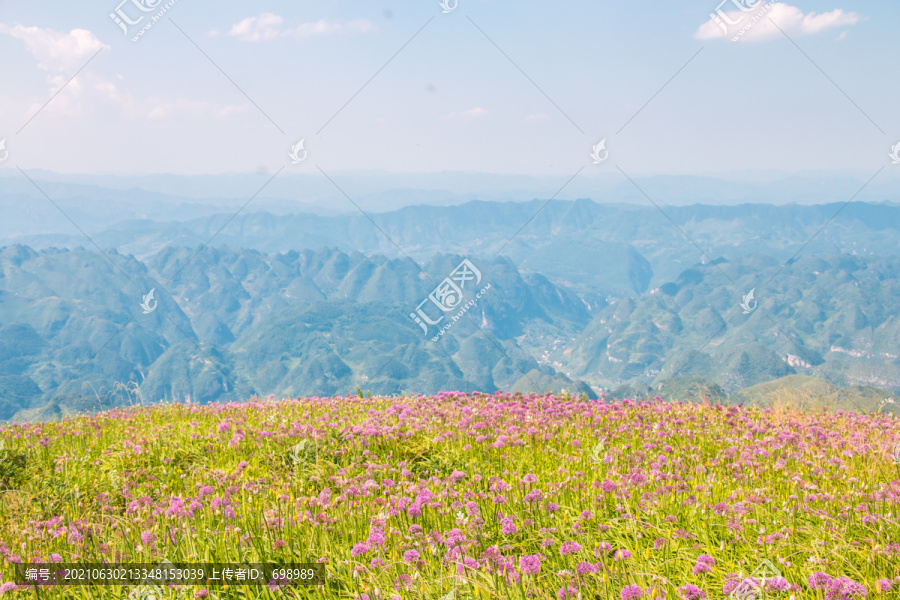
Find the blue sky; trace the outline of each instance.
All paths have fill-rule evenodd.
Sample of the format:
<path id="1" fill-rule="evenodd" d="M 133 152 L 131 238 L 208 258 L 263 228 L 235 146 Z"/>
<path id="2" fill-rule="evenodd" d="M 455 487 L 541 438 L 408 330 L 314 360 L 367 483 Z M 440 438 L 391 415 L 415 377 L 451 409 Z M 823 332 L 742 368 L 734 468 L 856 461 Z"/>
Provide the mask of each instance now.
<path id="1" fill-rule="evenodd" d="M 0 134 L 10 155 L 0 168 L 44 169 L 61 173 L 202 174 L 285 171 L 299 173 L 381 170 L 397 172 L 473 171 L 486 173 L 571 175 L 575 173 L 688 174 L 762 169 L 831 171 L 850 168 L 872 173 L 891 162 L 887 154 L 900 138 L 900 80 L 896 76 L 896 24 L 900 22 L 900 4 L 895 2 L 779 3 L 742 14 L 730 0 L 720 7 L 730 21 L 766 11 L 737 43 L 718 36 L 710 17 L 718 3 L 696 0 L 677 3 L 563 2 L 460 0 L 455 10 L 444 15 L 438 2 L 206 2 L 179 0 L 135 43 L 129 37 L 163 6 L 144 14 L 129 0 L 120 9 L 132 18 L 148 15 L 126 36 L 110 17 L 118 1 L 0 1 Z M 610 160 L 595 166 L 587 153 L 604 137 Z M 287 152 L 303 137 L 308 159 L 293 166 Z M 40 107 L 82 67 L 82 71 L 41 111 Z"/>

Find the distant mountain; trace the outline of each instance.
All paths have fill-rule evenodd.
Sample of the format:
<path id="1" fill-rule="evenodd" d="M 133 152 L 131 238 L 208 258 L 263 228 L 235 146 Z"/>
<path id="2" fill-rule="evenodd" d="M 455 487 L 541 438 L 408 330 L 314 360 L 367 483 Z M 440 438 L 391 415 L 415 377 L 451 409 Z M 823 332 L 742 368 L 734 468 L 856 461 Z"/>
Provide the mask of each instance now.
<path id="1" fill-rule="evenodd" d="M 847 254 L 859 256 L 900 256 L 900 204 L 845 202 L 809 206 L 764 204 L 667 206 L 598 204 L 589 200 L 559 201 L 536 200 L 528 202 L 470 202 L 457 206 L 410 206 L 391 212 L 367 215 L 357 214 L 326 217 L 308 214 L 230 213 L 181 221 L 127 220 L 102 228 L 91 236 L 100 247 L 112 247 L 145 260 L 169 246 L 195 247 L 213 240 L 215 245 L 255 249 L 268 253 L 335 247 L 346 253 L 380 254 L 393 258 L 408 256 L 422 263 L 438 253 L 485 256 L 504 255 L 524 271 L 539 272 L 558 285 L 607 297 L 636 296 L 668 281 L 699 260 L 727 259 L 734 261 L 753 254 L 764 254 L 785 262 L 796 254 Z M 79 247 L 88 241 L 74 230 L 69 236 L 24 236 L 20 241 L 38 248 L 54 246 Z"/>
<path id="2" fill-rule="evenodd" d="M 205 249 L 192 260 L 196 250 L 170 247 L 145 263 L 113 251 L 107 257 L 87 250 L 34 250 L 20 245 L 0 249 L 0 420 L 26 409 L 22 415 L 60 413 L 134 402 L 235 400 L 256 393 L 345 394 L 361 384 L 380 394 L 406 390 L 477 389 L 483 391 L 510 388 L 536 371 L 542 374 L 541 385 L 564 385 L 594 395 L 590 388 L 569 379 L 534 358 L 546 337 L 574 336 L 606 302 L 596 297 L 586 300 L 534 273 L 523 277 L 506 257 L 476 262 L 483 285 L 490 284 L 489 293 L 436 344 L 436 326 L 426 336 L 409 315 L 462 260 L 460 256 L 436 255 L 421 269 L 409 260 L 324 249 L 268 255 L 254 250 Z M 138 303 L 153 288 L 155 306 L 145 315 Z"/>
<path id="3" fill-rule="evenodd" d="M 824 377 L 843 386 L 862 385 L 900 391 L 900 257 L 865 258 L 841 255 L 815 257 L 805 256 L 784 267 L 771 257 L 752 256 L 735 263 L 725 261 L 695 266 L 641 298 L 617 300 L 599 312 L 573 342 L 550 353 L 550 365 L 574 378 L 582 378 L 596 387 L 614 388 L 624 385 L 659 385 L 676 376 L 697 376 L 715 383 L 728 393 L 794 373 Z M 739 303 L 753 289 L 755 297 L 747 314 Z"/>

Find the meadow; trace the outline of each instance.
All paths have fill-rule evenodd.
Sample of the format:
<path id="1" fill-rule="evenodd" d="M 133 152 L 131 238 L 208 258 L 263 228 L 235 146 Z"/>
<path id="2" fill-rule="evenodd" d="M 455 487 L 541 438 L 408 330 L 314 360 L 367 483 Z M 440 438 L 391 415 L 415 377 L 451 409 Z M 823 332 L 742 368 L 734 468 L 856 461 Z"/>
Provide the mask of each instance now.
<path id="1" fill-rule="evenodd" d="M 327 573 L 325 585 L 194 585 L 165 588 L 162 598 L 351 598 L 356 600 L 539 598 L 704 600 L 723 597 L 848 600 L 852 598 L 900 598 L 900 467 L 893 458 L 900 443 L 900 421 L 886 414 L 662 401 L 583 401 L 567 396 L 446 392 L 434 396 L 255 399 L 246 403 L 197 405 L 183 404 L 125 408 L 48 423 L 3 425 L 0 432 L 0 597 L 136 598 L 145 592 L 132 587 L 28 587 L 14 583 L 15 566 L 27 563 L 316 563 Z"/>

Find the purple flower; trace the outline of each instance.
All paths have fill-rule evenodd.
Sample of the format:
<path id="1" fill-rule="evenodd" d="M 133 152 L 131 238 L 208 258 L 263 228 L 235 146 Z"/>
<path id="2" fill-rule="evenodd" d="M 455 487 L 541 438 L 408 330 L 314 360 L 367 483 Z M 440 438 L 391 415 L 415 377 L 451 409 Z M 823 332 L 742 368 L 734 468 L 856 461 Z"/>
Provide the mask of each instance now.
<path id="1" fill-rule="evenodd" d="M 209 593 L 207 589 L 201 589 L 195 593 L 195 598 L 204 598 L 208 597 Z"/>
<path id="2" fill-rule="evenodd" d="M 367 542 L 362 542 L 355 544 L 351 550 L 351 556 L 355 558 L 362 555 L 367 553 L 371 549 L 371 545 Z"/>
<path id="3" fill-rule="evenodd" d="M 813 589 L 823 589 L 832 583 L 832 578 L 824 572 L 815 572 L 810 575 L 808 580 L 809 586 Z"/>
<path id="4" fill-rule="evenodd" d="M 529 492 L 524 498 L 525 502 L 534 503 L 538 502 L 542 499 L 543 495 L 540 489 L 536 488 Z"/>
<path id="5" fill-rule="evenodd" d="M 635 600 L 643 596 L 643 592 L 641 588 L 635 584 L 631 584 L 624 587 L 621 591 L 620 596 L 621 600 Z"/>
<path id="6" fill-rule="evenodd" d="M 512 535 L 517 532 L 517 528 L 510 518 L 506 518 L 501 521 L 501 531 L 503 535 Z"/>
<path id="7" fill-rule="evenodd" d="M 155 534 L 152 531 L 146 530 L 141 533 L 140 537 L 142 544 L 146 545 L 150 545 L 157 539 Z"/>
<path id="8" fill-rule="evenodd" d="M 580 561 L 576 567 L 576 572 L 582 575 L 590 573 L 597 573 L 598 569 L 598 566 L 592 563 L 585 561 Z"/>
<path id="9" fill-rule="evenodd" d="M 418 562 L 420 559 L 420 555 L 418 551 L 412 549 L 405 552 L 403 556 L 404 562 L 412 564 Z"/>
<path id="10" fill-rule="evenodd" d="M 581 550 L 581 546 L 576 542 L 572 541 L 568 541 L 563 543 L 560 547 L 560 554 L 564 556 L 570 554 L 579 552 Z"/>
<path id="11" fill-rule="evenodd" d="M 891 590 L 893 586 L 891 580 L 883 578 L 878 581 L 879 588 L 881 592 L 887 592 Z"/>
<path id="12" fill-rule="evenodd" d="M 711 567 L 715 566 L 715 559 L 711 556 L 707 554 L 702 554 L 697 558 L 697 562 L 709 565 Z"/>
<path id="13" fill-rule="evenodd" d="M 688 584 L 678 588 L 682 595 L 685 600 L 702 600 L 706 598 L 706 593 L 699 588 L 691 584 Z"/>
<path id="14" fill-rule="evenodd" d="M 566 586 L 559 589 L 557 593 L 558 600 L 572 599 L 576 598 L 578 593 L 578 589 L 574 587 L 570 586 Z"/>
<path id="15" fill-rule="evenodd" d="M 616 561 L 626 560 L 632 558 L 632 554 L 626 549 L 617 550 L 614 557 Z"/>
<path id="16" fill-rule="evenodd" d="M 519 567 L 522 574 L 531 575 L 536 575 L 540 573 L 541 563 L 539 555 L 523 555 L 519 561 Z"/>
<path id="17" fill-rule="evenodd" d="M 601 488 L 603 492 L 607 493 L 611 493 L 615 491 L 616 487 L 615 483 L 607 479 L 601 484 Z"/>
<path id="18" fill-rule="evenodd" d="M 202 497 L 206 496 L 211 495 L 214 493 L 214 489 L 212 487 L 208 486 L 204 486 L 200 488 L 199 492 L 199 496 Z"/>
<path id="19" fill-rule="evenodd" d="M 5 594 L 3 593 L 9 592 L 17 588 L 17 584 L 13 582 L 7 582 L 0 585 L 0 594 Z"/>
<path id="20" fill-rule="evenodd" d="M 451 473 L 449 477 L 450 483 L 456 483 L 460 481 L 466 477 L 466 473 L 456 470 Z"/>
<path id="21" fill-rule="evenodd" d="M 532 473 L 530 473 L 525 475 L 522 479 L 522 483 L 535 483 L 539 480 L 538 479 L 536 475 Z"/>

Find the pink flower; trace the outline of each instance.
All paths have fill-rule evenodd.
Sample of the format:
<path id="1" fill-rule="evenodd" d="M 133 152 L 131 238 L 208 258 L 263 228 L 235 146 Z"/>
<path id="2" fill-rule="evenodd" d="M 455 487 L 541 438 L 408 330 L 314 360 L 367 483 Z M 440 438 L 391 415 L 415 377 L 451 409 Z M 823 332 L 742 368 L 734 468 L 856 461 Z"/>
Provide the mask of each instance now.
<path id="1" fill-rule="evenodd" d="M 540 573 L 541 563 L 539 555 L 523 555 L 519 561 L 519 567 L 522 574 L 529 575 L 536 575 Z"/>
<path id="2" fill-rule="evenodd" d="M 403 556 L 404 562 L 412 564 L 418 562 L 420 559 L 420 555 L 418 551 L 413 549 L 405 552 Z"/>
<path id="3" fill-rule="evenodd" d="M 451 473 L 449 477 L 450 483 L 456 483 L 460 481 L 466 477 L 466 473 L 456 470 Z"/>
<path id="4" fill-rule="evenodd" d="M 571 541 L 563 543 L 560 547 L 560 554 L 564 556 L 570 554 L 579 552 L 583 548 L 577 542 Z"/>
<path id="5" fill-rule="evenodd" d="M 597 573 L 599 567 L 593 563 L 585 561 L 580 561 L 576 567 L 576 572 L 582 575 L 590 573 Z"/>
<path id="6" fill-rule="evenodd" d="M 524 498 L 525 501 L 531 503 L 537 503 L 542 499 L 543 495 L 540 489 L 537 488 L 530 491 Z"/>
<path id="7" fill-rule="evenodd" d="M 832 583 L 832 578 L 824 572 L 815 572 L 810 575 L 808 580 L 809 586 L 813 589 L 823 589 Z"/>
<path id="8" fill-rule="evenodd" d="M 631 584 L 624 587 L 621 591 L 620 596 L 621 600 L 635 600 L 643 596 L 643 592 L 641 588 L 635 584 Z"/>
<path id="9" fill-rule="evenodd" d="M 517 531 L 517 526 L 513 523 L 511 518 L 508 517 L 501 520 L 501 531 L 503 535 L 514 535 Z"/>
<path id="10" fill-rule="evenodd" d="M 678 588 L 682 595 L 685 600 L 704 600 L 706 597 L 706 593 L 698 587 L 691 584 L 688 584 Z"/>
<path id="11" fill-rule="evenodd" d="M 574 587 L 570 586 L 566 586 L 559 589 L 557 593 L 558 600 L 572 599 L 576 598 L 578 593 L 578 589 Z"/>

